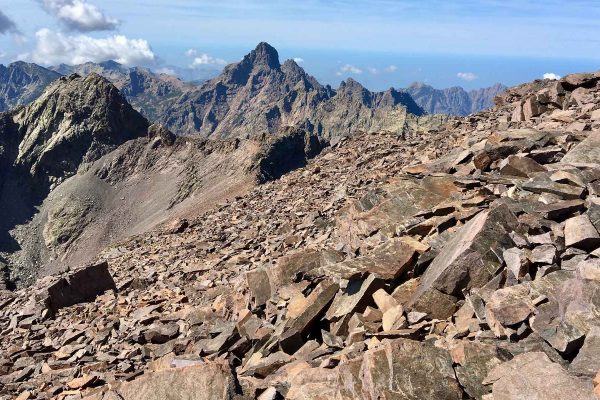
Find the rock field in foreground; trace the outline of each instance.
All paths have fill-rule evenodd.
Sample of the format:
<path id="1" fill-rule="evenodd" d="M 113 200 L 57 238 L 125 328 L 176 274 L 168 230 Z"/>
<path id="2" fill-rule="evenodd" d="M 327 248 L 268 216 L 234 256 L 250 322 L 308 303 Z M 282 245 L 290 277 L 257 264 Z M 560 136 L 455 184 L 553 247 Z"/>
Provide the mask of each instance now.
<path id="1" fill-rule="evenodd" d="M 104 252 L 97 265 L 40 280 L 31 288 L 0 294 L 0 399 L 107 399 L 299 399 L 593 399 L 600 362 L 600 73 L 571 75 L 559 81 L 539 81 L 507 90 L 493 110 L 462 119 L 454 118 L 438 128 L 400 136 L 385 133 L 355 136 L 337 141 L 304 167 L 260 186 L 193 221 L 174 221 L 162 231 L 136 237 Z M 98 281 L 83 294 L 74 289 L 83 275 Z"/>

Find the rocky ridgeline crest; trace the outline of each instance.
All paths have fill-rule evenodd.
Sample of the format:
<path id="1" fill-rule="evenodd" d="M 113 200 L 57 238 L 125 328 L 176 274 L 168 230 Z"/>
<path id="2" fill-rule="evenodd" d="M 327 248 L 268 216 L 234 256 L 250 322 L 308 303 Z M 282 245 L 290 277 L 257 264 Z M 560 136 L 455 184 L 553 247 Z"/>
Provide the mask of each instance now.
<path id="1" fill-rule="evenodd" d="M 191 134 L 214 138 L 249 137 L 266 132 L 273 133 L 286 126 L 294 126 L 325 138 L 348 135 L 357 131 L 371 132 L 384 130 L 398 132 L 403 132 L 408 114 L 421 115 L 424 111 L 406 94 L 392 89 L 388 92 L 372 93 L 350 78 L 336 91 L 329 86 L 323 86 L 292 60 L 288 60 L 281 66 L 277 51 L 266 43 L 261 43 L 238 63 L 228 65 L 219 76 L 185 93 L 165 111 L 162 123 L 177 134 Z"/>
<path id="2" fill-rule="evenodd" d="M 600 73 L 570 75 L 559 81 L 538 81 L 511 89 L 498 98 L 495 109 L 465 118 L 450 118 L 403 136 L 387 132 L 356 135 L 335 140 L 306 166 L 250 190 L 192 220 L 174 220 L 161 231 L 135 237 L 105 251 L 94 265 L 41 280 L 27 290 L 1 293 L 0 301 L 1 359 L 0 395 L 10 398 L 156 399 L 183 398 L 220 399 L 251 398 L 267 399 L 380 398 L 432 399 L 593 399 L 599 391 L 599 341 L 600 230 Z M 83 275 L 100 283 L 83 294 L 74 290 Z"/>

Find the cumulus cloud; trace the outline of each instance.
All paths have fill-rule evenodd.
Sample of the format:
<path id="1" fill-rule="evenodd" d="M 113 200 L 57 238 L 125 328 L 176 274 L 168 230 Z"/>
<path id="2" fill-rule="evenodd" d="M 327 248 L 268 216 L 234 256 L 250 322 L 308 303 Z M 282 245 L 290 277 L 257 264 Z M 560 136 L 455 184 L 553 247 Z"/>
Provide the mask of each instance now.
<path id="1" fill-rule="evenodd" d="M 216 58 L 205 53 L 202 53 L 195 57 L 190 65 L 190 68 L 196 68 L 200 66 L 213 65 L 226 65 L 226 61 L 222 59 L 218 58 Z"/>
<path id="2" fill-rule="evenodd" d="M 79 64 L 87 62 L 99 62 L 109 60 L 113 60 L 125 65 L 141 65 L 150 63 L 156 60 L 156 56 L 147 41 L 142 39 L 130 39 L 122 35 L 116 35 L 105 38 L 94 38 L 84 35 L 70 36 L 47 29 L 40 29 L 36 34 L 36 47 L 28 57 L 33 61 L 42 64 Z"/>
<path id="3" fill-rule="evenodd" d="M 197 53 L 198 53 L 196 49 L 188 49 L 184 54 L 188 57 L 193 57 L 197 55 Z"/>
<path id="4" fill-rule="evenodd" d="M 471 72 L 460 72 L 456 74 L 458 78 L 468 82 L 476 80 L 478 78 L 477 75 Z"/>
<path id="5" fill-rule="evenodd" d="M 378 75 L 382 73 L 392 73 L 396 71 L 397 71 L 398 67 L 394 65 L 391 65 L 381 69 L 373 67 L 368 67 L 366 68 L 368 72 L 374 75 Z"/>
<path id="6" fill-rule="evenodd" d="M 336 72 L 336 75 L 340 76 L 346 74 L 362 74 L 363 70 L 353 65 L 349 64 L 345 64 L 345 65 L 341 67 L 339 71 Z"/>
<path id="7" fill-rule="evenodd" d="M 304 59 L 302 58 L 297 57 L 293 59 L 297 64 L 299 64 L 304 63 Z"/>
<path id="8" fill-rule="evenodd" d="M 19 32 L 15 23 L 6 15 L 0 10 L 0 34 L 6 34 L 11 33 L 16 34 Z"/>
<path id="9" fill-rule="evenodd" d="M 177 76 L 177 72 L 173 69 L 168 67 L 162 67 L 155 70 L 156 73 L 168 75 L 173 76 Z"/>
<path id="10" fill-rule="evenodd" d="M 40 0 L 47 11 L 56 17 L 69 29 L 75 31 L 84 32 L 113 30 L 117 28 L 120 23 L 118 19 L 108 16 L 94 4 L 89 3 L 85 0 Z"/>
<path id="11" fill-rule="evenodd" d="M 554 73 L 547 73 L 543 74 L 543 79 L 558 80 L 562 77 Z"/>

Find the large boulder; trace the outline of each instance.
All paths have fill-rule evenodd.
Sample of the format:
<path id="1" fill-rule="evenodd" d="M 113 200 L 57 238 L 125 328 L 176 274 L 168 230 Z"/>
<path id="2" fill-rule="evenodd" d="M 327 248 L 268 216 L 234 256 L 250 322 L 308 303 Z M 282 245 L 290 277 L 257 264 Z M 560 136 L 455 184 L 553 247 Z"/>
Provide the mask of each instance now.
<path id="1" fill-rule="evenodd" d="M 213 363 L 206 364 L 189 366 L 190 367 L 168 369 L 147 374 L 130 382 L 123 383 L 114 390 L 122 400 L 226 400 L 233 399 L 235 395 L 235 380 L 228 365 Z"/>
<path id="2" fill-rule="evenodd" d="M 600 164 L 600 132 L 591 132 L 588 137 L 573 148 L 562 158 L 561 162 L 564 163 L 575 165 Z"/>
<path id="3" fill-rule="evenodd" d="M 526 399 L 549 400 L 559 399 L 582 400 L 590 400 L 594 399 L 592 383 L 577 378 L 571 375 L 560 365 L 551 361 L 545 353 L 539 352 L 531 352 L 518 355 L 513 359 L 499 365 L 491 370 L 484 382 L 486 384 L 492 384 L 492 400 L 519 400 Z"/>
<path id="4" fill-rule="evenodd" d="M 431 297 L 431 292 L 439 292 L 444 295 L 457 297 L 462 295 L 462 290 L 482 287 L 496 275 L 501 267 L 502 261 L 500 257 L 504 250 L 511 248 L 514 244 L 509 234 L 518 228 L 518 222 L 515 216 L 505 204 L 496 204 L 489 210 L 480 213 L 459 230 L 443 248 L 422 276 L 421 284 L 408 304 L 418 309 L 423 308 L 424 303 L 419 301 L 423 296 Z M 422 312 L 430 312 L 426 308 Z"/>
<path id="5" fill-rule="evenodd" d="M 116 285 L 109 271 L 107 262 L 103 262 L 98 264 L 87 266 L 60 277 L 55 278 L 40 292 L 36 295 L 50 311 L 55 312 L 61 308 L 84 302 L 93 301 L 99 295 L 109 290 L 116 290 Z"/>

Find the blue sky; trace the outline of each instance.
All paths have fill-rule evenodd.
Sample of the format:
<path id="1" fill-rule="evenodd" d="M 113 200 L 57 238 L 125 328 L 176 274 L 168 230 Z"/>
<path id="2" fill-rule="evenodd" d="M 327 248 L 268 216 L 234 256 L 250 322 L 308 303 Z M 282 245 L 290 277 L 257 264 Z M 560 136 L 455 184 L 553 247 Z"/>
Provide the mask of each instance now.
<path id="1" fill-rule="evenodd" d="M 570 72 L 600 70 L 600 1 L 515 0 L 459 1 L 374 0 L 368 1 L 342 0 L 219 0 L 138 0 L 0 0 L 0 11 L 13 25 L 7 27 L 0 15 L 0 63 L 23 59 L 44 64 L 69 63 L 113 57 L 129 64 L 144 64 L 163 71 L 192 65 L 199 75 L 216 73 L 225 63 L 237 61 L 260 41 L 267 41 L 278 49 L 282 58 L 298 58 L 304 68 L 323 82 L 337 86 L 342 79 L 352 77 L 373 89 L 406 86 L 415 80 L 441 87 L 460 85 L 469 88 L 488 86 L 496 82 L 511 85 L 541 77 L 545 72 L 563 75 Z"/>

